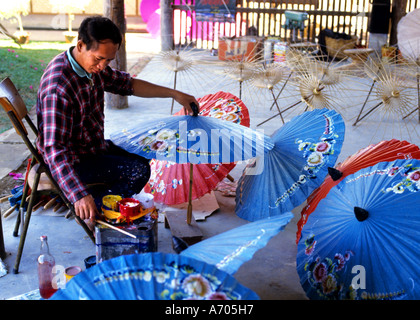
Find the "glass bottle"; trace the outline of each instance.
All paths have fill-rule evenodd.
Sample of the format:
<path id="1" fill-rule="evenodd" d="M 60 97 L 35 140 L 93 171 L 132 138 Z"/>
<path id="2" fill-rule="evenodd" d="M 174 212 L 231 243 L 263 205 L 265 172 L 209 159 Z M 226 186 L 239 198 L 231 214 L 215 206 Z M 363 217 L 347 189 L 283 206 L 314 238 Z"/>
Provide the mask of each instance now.
<path id="1" fill-rule="evenodd" d="M 37 260 L 38 266 L 39 291 L 42 298 L 47 299 L 51 297 L 57 290 L 57 286 L 53 282 L 54 275 L 53 274 L 53 269 L 55 265 L 55 261 L 54 257 L 50 254 L 48 245 L 47 236 L 40 236 L 41 244 L 40 254 Z"/>

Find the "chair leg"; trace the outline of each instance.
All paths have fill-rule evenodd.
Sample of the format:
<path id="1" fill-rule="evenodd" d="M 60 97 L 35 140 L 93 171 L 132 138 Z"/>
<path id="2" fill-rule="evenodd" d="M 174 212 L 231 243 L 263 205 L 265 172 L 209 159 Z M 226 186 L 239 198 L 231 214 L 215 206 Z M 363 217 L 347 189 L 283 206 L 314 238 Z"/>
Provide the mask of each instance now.
<path id="1" fill-rule="evenodd" d="M 17 254 L 15 264 L 13 269 L 13 273 L 17 275 L 18 271 L 22 254 L 25 241 L 27 232 L 29 225 L 30 220 L 33 206 L 36 198 L 36 194 L 40 178 L 41 173 L 37 172 L 35 175 L 34 180 L 32 191 L 32 194 L 30 198 L 25 218 L 22 233 L 20 237 L 20 240 Z"/>
<path id="2" fill-rule="evenodd" d="M 13 234 L 14 237 L 18 237 L 19 233 L 18 231 L 21 224 L 21 220 L 22 222 L 24 218 L 24 208 L 27 196 L 29 189 L 28 183 L 26 183 L 23 191 L 21 202 L 19 209 Z"/>
<path id="3" fill-rule="evenodd" d="M 95 242 L 95 238 L 93 234 L 93 233 L 86 224 L 80 217 L 75 214 L 74 209 L 75 208 L 71 208 L 72 213 L 75 218 L 77 221 L 82 227 L 94 244 L 97 242 Z"/>

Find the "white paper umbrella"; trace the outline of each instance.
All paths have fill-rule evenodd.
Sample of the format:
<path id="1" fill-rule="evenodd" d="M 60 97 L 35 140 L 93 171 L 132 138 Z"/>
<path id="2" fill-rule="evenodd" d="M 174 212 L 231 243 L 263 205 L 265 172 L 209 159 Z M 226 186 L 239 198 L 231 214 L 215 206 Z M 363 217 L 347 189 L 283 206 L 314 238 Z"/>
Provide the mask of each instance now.
<path id="1" fill-rule="evenodd" d="M 397 32 L 398 46 L 401 52 L 404 57 L 409 59 L 415 61 L 420 57 L 420 9 L 415 9 L 402 18 L 399 22 L 397 28 Z"/>

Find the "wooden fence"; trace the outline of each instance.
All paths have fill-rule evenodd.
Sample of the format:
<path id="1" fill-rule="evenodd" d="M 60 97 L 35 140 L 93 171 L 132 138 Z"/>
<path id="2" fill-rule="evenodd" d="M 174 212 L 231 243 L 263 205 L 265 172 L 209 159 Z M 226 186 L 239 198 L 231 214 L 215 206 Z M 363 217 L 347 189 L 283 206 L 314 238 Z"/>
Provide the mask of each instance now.
<path id="1" fill-rule="evenodd" d="M 330 29 L 335 32 L 358 36 L 360 45 L 367 45 L 368 35 L 367 29 L 372 5 L 369 0 L 261 0 L 254 1 L 250 0 L 237 0 L 234 22 L 214 22 L 196 21 L 194 0 L 173 0 L 172 5 L 174 12 L 174 45 L 188 45 L 192 43 L 195 47 L 209 49 L 218 47 L 218 36 L 225 36 L 229 37 L 246 35 L 250 27 L 256 28 L 258 37 L 275 37 L 285 40 L 291 38 L 290 30 L 284 29 L 285 19 L 284 11 L 292 11 L 305 12 L 309 15 L 305 23 L 305 28 L 299 39 L 314 42 L 322 29 Z M 406 12 L 420 7 L 420 0 L 408 0 Z"/>

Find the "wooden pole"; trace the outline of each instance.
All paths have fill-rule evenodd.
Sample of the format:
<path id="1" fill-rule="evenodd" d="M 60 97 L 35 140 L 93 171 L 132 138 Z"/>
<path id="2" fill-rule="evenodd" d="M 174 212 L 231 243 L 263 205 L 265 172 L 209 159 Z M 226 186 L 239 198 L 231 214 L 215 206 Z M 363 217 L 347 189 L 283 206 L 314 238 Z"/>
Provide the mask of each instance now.
<path id="1" fill-rule="evenodd" d="M 392 3 L 391 21 L 390 32 L 390 38 L 389 43 L 391 46 L 396 44 L 398 43 L 397 34 L 397 27 L 399 22 L 401 18 L 405 16 L 406 12 L 407 2 L 407 0 L 393 0 Z"/>
<path id="2" fill-rule="evenodd" d="M 189 187 L 189 196 L 187 212 L 187 224 L 191 225 L 192 215 L 192 195 L 193 177 L 193 165 L 194 164 L 190 163 L 190 168 Z"/>
<path id="3" fill-rule="evenodd" d="M 124 0 L 104 0 L 104 15 L 113 21 L 117 25 L 120 30 L 122 34 L 123 40 L 120 48 L 117 53 L 116 57 L 110 64 L 111 67 L 118 70 L 125 71 L 127 70 L 126 47 L 125 35 L 126 31 L 126 24 L 124 8 Z M 105 95 L 105 106 L 112 108 L 121 109 L 128 108 L 128 100 L 127 96 L 122 96 L 106 92 Z"/>
<path id="4" fill-rule="evenodd" d="M 160 0 L 161 14 L 161 51 L 169 51 L 174 49 L 174 20 L 173 15 L 172 0 Z"/>

